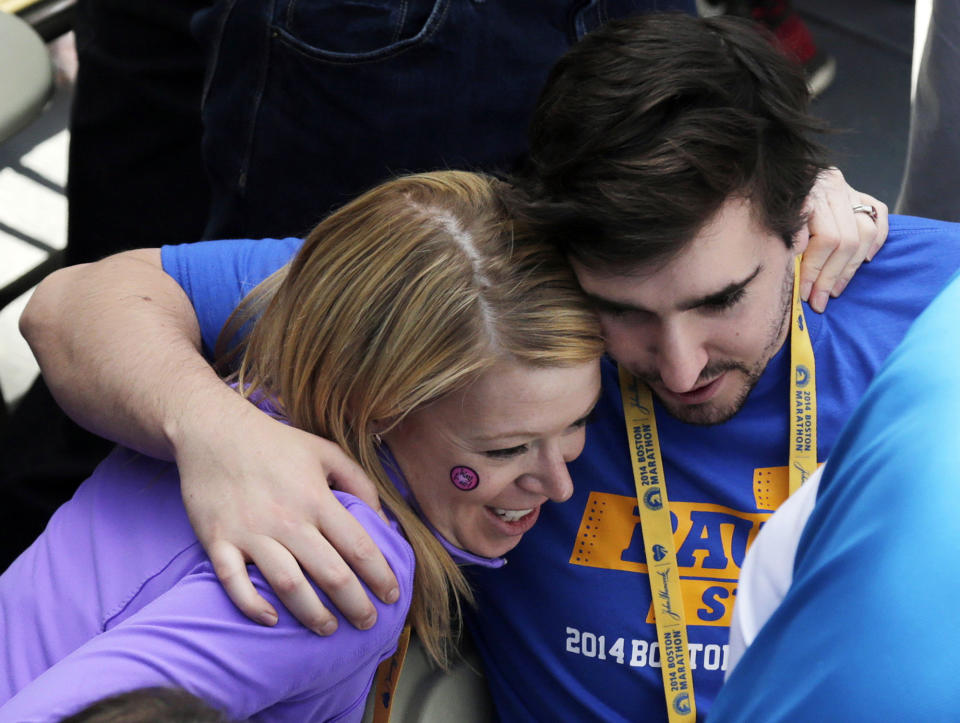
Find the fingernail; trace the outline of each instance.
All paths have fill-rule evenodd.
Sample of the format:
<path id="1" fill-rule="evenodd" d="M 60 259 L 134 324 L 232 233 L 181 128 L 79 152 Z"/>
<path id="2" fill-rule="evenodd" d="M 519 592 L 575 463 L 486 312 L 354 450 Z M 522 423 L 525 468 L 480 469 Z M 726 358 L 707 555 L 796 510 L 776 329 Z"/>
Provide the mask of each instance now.
<path id="1" fill-rule="evenodd" d="M 390 589 L 385 596 L 384 601 L 389 604 L 395 603 L 399 598 L 399 589 L 395 587 Z"/>
<path id="2" fill-rule="evenodd" d="M 268 626 L 272 626 L 277 623 L 278 619 L 276 612 L 269 610 L 260 613 L 258 617 L 259 622 L 264 625 Z"/>
<path id="3" fill-rule="evenodd" d="M 801 283 L 800 294 L 800 298 L 803 300 L 808 300 L 811 292 L 813 283 L 809 281 L 805 281 Z"/>
<path id="4" fill-rule="evenodd" d="M 336 631 L 338 626 L 336 619 L 331 619 L 324 622 L 314 631 L 320 635 L 325 636 L 330 635 Z"/>
<path id="5" fill-rule="evenodd" d="M 811 300 L 809 304 L 813 310 L 821 314 L 825 309 L 829 299 L 828 293 L 824 291 L 818 291 Z"/>
<path id="6" fill-rule="evenodd" d="M 357 627 L 361 630 L 366 630 L 372 627 L 376 623 L 377 617 L 376 613 L 374 610 L 370 615 L 363 619 Z"/>

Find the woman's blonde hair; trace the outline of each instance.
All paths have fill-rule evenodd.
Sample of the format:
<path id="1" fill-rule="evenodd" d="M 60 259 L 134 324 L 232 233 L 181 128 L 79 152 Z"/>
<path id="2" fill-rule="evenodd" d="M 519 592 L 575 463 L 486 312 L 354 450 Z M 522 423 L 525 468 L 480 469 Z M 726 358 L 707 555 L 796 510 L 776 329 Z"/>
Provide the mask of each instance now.
<path id="1" fill-rule="evenodd" d="M 448 171 L 401 177 L 378 186 L 326 218 L 309 235 L 295 258 L 254 290 L 230 319 L 217 346 L 221 349 L 252 318 L 252 326 L 234 351 L 237 385 L 248 396 L 258 390 L 271 396 L 292 425 L 337 442 L 374 479 L 383 502 L 400 522 L 417 558 L 410 618 L 429 654 L 441 665 L 447 664 L 450 644 L 458 632 L 460 601 L 473 599 L 458 566 L 389 481 L 380 461 L 374 432 L 387 431 L 413 411 L 469 384 L 498 361 L 507 358 L 540 367 L 575 365 L 597 359 L 604 348 L 598 324 L 563 257 L 552 247 L 526 237 L 513 226 L 503 202 L 504 184 L 492 178 L 465 172 Z"/>

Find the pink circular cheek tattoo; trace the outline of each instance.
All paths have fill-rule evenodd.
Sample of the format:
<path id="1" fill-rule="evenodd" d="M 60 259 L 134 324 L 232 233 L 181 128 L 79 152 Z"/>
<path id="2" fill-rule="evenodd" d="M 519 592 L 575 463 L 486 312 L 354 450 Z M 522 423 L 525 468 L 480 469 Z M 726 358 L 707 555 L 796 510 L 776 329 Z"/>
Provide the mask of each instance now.
<path id="1" fill-rule="evenodd" d="M 479 477 L 476 471 L 469 467 L 465 466 L 457 466 L 451 469 L 450 474 L 451 481 L 459 490 L 468 491 L 477 487 L 479 483 Z"/>

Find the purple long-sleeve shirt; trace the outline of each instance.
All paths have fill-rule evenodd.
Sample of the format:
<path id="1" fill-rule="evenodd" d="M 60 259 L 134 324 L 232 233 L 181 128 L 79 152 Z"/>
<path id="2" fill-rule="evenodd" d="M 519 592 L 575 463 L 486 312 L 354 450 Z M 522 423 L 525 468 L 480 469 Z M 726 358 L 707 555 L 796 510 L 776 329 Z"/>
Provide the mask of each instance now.
<path id="1" fill-rule="evenodd" d="M 393 652 L 411 601 L 414 560 L 411 549 L 395 523 L 385 523 L 374 511 L 350 494 L 334 493 L 376 541 L 398 578 L 401 599 L 391 606 L 375 600 L 379 622 L 369 631 L 358 631 L 342 618 L 336 635 L 321 638 L 300 625 L 284 608 L 254 566 L 249 568 L 254 585 L 279 611 L 277 626 L 264 627 L 245 618 L 229 601 L 191 527 L 181 500 L 175 465 L 152 460 L 122 448 L 114 451 L 79 489 L 74 498 L 56 512 L 44 533 L 0 578 L 0 723 L 55 721 L 104 696 L 144 686 L 165 685 L 183 687 L 239 718 L 268 721 L 359 720 L 377 664 Z M 448 547 L 458 561 L 497 565 L 502 561 L 486 561 Z M 334 610 L 327 597 L 318 591 L 325 605 Z"/>

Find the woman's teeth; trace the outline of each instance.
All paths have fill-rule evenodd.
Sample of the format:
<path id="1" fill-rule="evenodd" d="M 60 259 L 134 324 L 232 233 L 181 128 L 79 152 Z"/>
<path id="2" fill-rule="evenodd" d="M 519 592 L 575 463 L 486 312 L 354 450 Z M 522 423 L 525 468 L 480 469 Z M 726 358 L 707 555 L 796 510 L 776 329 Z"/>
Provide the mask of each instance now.
<path id="1" fill-rule="evenodd" d="M 514 510 L 510 510 L 498 508 L 491 508 L 496 515 L 505 521 L 514 522 L 519 520 L 532 512 L 534 509 Z"/>

